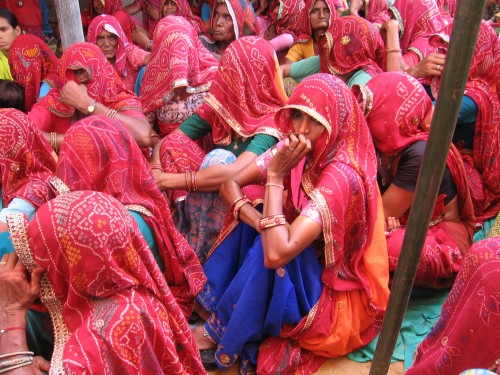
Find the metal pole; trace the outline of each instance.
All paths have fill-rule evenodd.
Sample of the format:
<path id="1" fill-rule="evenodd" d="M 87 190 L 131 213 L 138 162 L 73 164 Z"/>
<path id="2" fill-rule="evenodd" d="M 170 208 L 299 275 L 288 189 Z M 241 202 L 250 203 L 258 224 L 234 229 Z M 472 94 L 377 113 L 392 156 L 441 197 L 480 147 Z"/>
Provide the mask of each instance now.
<path id="1" fill-rule="evenodd" d="M 75 43 L 84 41 L 83 29 L 81 20 L 80 9 L 78 0 L 55 0 L 55 4 L 59 28 L 63 49 L 66 50 L 71 45 Z"/>
<path id="2" fill-rule="evenodd" d="M 386 375 L 388 371 L 400 328 L 406 311 L 422 250 L 445 166 L 448 153 L 456 123 L 471 62 L 486 0 L 459 0 L 448 51 L 434 116 L 415 192 L 411 210 L 399 260 L 392 284 L 390 297 L 381 332 L 370 371 L 369 375 Z"/>

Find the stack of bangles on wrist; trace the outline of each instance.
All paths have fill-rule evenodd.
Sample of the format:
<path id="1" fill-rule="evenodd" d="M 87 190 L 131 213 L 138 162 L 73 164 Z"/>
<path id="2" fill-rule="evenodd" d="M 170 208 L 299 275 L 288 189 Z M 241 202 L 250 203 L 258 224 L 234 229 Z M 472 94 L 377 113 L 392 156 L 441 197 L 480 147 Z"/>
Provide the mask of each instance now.
<path id="1" fill-rule="evenodd" d="M 157 170 L 163 173 L 164 173 L 164 171 L 161 165 L 162 164 L 156 163 L 150 163 L 150 166 L 152 170 Z"/>
<path id="2" fill-rule="evenodd" d="M 109 118 L 115 118 L 115 117 L 118 113 L 118 111 L 114 109 L 110 109 L 107 114 L 106 116 Z"/>
<path id="3" fill-rule="evenodd" d="M 197 192 L 198 190 L 196 179 L 196 172 L 187 171 L 189 172 L 185 172 L 186 187 L 189 192 Z"/>
<path id="4" fill-rule="evenodd" d="M 262 230 L 270 228 L 287 224 L 287 221 L 285 215 L 281 214 L 275 214 L 277 215 L 273 215 L 261 218 L 259 221 L 259 229 Z"/>
<path id="5" fill-rule="evenodd" d="M 239 220 L 239 213 L 241 209 L 242 206 L 248 203 L 252 204 L 249 198 L 245 196 L 242 196 L 242 197 L 235 199 L 232 203 L 229 209 L 232 213 L 235 220 Z"/>
<path id="6" fill-rule="evenodd" d="M 3 373 L 11 371 L 15 369 L 30 365 L 32 364 L 33 360 L 34 353 L 30 351 L 21 351 L 17 352 L 8 353 L 0 355 L 0 373 Z"/>
<path id="7" fill-rule="evenodd" d="M 57 133 L 55 132 L 51 132 L 50 135 L 50 143 L 52 148 L 56 154 L 58 153 L 57 140 Z"/>

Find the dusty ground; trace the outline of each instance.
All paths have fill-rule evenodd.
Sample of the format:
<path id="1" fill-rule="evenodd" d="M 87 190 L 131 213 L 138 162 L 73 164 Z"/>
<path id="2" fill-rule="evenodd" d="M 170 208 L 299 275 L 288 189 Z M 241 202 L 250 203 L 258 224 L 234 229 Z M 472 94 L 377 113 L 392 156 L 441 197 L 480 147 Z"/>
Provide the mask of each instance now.
<path id="1" fill-rule="evenodd" d="M 360 363 L 352 361 L 344 357 L 343 358 L 333 359 L 327 361 L 315 374 L 318 375 L 369 375 L 370 363 Z M 398 362 L 391 364 L 387 375 L 404 375 L 403 362 Z M 210 375 L 238 375 L 238 367 L 236 366 L 227 371 L 222 371 L 218 370 L 209 372 Z"/>

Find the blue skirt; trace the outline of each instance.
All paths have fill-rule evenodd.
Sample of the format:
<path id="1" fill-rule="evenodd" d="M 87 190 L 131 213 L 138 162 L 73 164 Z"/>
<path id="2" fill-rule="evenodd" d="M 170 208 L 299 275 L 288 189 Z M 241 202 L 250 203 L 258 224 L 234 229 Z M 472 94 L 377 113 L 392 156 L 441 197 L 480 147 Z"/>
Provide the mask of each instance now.
<path id="1" fill-rule="evenodd" d="M 280 336 L 282 324 L 295 324 L 310 311 L 320 298 L 323 285 L 321 279 L 323 267 L 312 248 L 308 247 L 284 267 L 274 270 L 265 268 L 261 238 L 255 230 L 242 222 L 231 233 L 215 250 L 204 265 L 204 270 L 208 280 L 202 292 L 197 298 L 202 307 L 211 314 L 205 325 L 207 332 L 219 343 L 216 354 L 217 365 L 221 368 L 231 367 L 239 357 L 244 366 L 256 364 L 259 346 L 269 336 Z"/>

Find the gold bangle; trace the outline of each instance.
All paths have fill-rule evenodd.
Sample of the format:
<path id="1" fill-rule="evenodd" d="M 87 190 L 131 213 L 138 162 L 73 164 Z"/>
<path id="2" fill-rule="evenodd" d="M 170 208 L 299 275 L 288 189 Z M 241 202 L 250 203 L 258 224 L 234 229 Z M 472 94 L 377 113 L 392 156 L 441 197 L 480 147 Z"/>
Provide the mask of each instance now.
<path id="1" fill-rule="evenodd" d="M 246 203 L 251 203 L 251 202 L 246 196 L 236 202 L 233 208 L 233 210 L 232 212 L 235 219 L 235 220 L 239 220 L 239 213 L 243 205 L 248 204 Z"/>
<path id="2" fill-rule="evenodd" d="M 58 153 L 57 140 L 57 133 L 55 132 L 51 132 L 50 135 L 50 142 L 51 146 L 56 154 Z"/>
<path id="3" fill-rule="evenodd" d="M 386 52 L 389 53 L 401 53 L 402 51 L 402 49 L 386 49 Z"/>
<path id="4" fill-rule="evenodd" d="M 106 116 L 109 118 L 115 118 L 118 113 L 118 111 L 114 109 L 110 109 Z"/>
<path id="5" fill-rule="evenodd" d="M 267 229 L 272 227 L 279 226 L 287 224 L 286 218 L 285 215 L 281 214 L 276 214 L 278 215 L 275 215 L 264 217 L 259 220 L 259 228 L 260 230 Z"/>

